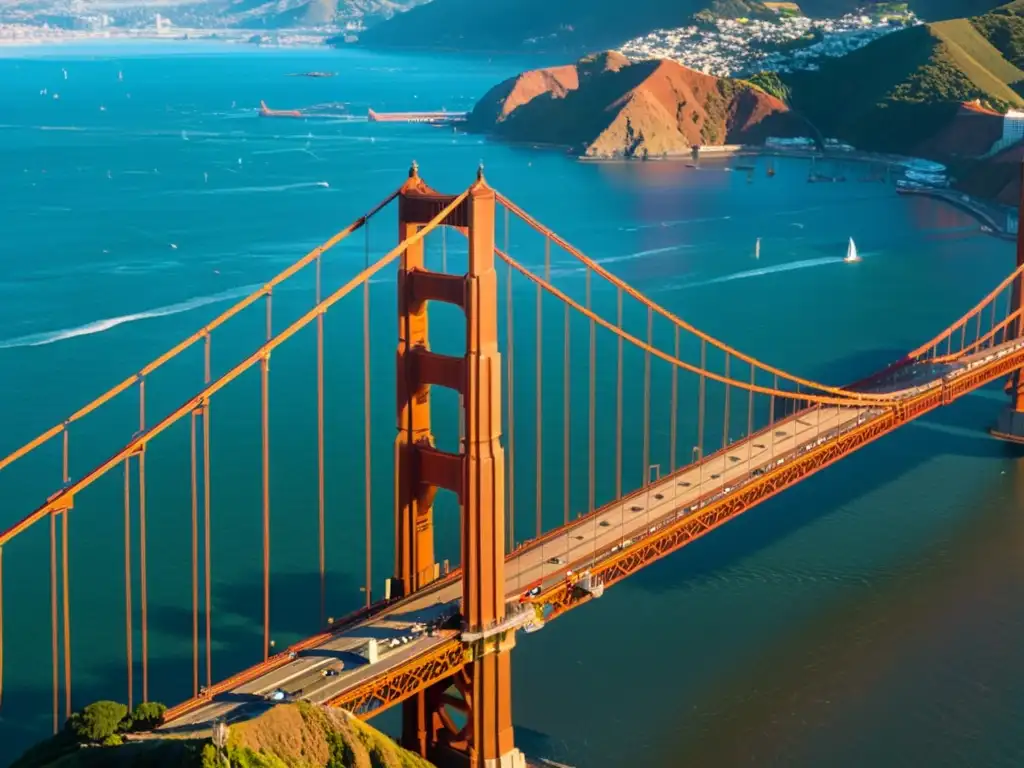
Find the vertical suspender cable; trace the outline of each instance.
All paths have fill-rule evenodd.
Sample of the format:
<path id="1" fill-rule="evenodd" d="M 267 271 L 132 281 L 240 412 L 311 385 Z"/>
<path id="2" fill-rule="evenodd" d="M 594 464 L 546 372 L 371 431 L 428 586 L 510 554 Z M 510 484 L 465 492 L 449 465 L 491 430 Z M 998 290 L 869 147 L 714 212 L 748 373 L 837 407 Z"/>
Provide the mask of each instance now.
<path id="1" fill-rule="evenodd" d="M 62 511 L 62 562 L 63 634 L 64 656 L 65 698 L 65 717 L 69 719 L 72 713 L 71 663 L 69 587 L 70 580 L 69 573 L 68 536 L 69 535 L 68 520 L 70 505 Z M 69 482 L 68 433 L 66 429 L 63 436 L 63 482 L 66 486 Z"/>
<path id="2" fill-rule="evenodd" d="M 730 405 L 730 386 L 728 382 L 730 365 L 730 355 L 726 352 L 725 360 L 724 375 L 726 379 L 724 394 L 724 411 L 723 426 L 722 446 L 725 450 L 729 443 L 729 427 Z"/>
<path id="3" fill-rule="evenodd" d="M 265 661 L 269 658 L 270 646 L 270 486 L 269 427 L 269 355 L 265 354 L 261 359 L 261 414 L 262 442 L 262 494 L 263 554 L 263 655 Z M 272 294 L 268 292 L 266 296 L 266 329 L 268 342 L 272 337 Z"/>
<path id="4" fill-rule="evenodd" d="M 59 669 L 57 587 L 56 523 L 56 511 L 50 511 L 50 564 L 51 608 L 51 639 L 53 702 L 53 733 L 57 733 L 59 729 Z"/>
<path id="5" fill-rule="evenodd" d="M 776 397 L 774 391 L 778 391 L 778 376 L 776 373 L 773 379 L 773 394 L 771 394 L 769 402 L 769 427 L 771 434 L 770 438 L 771 450 L 771 455 L 774 459 L 774 451 L 775 429 L 774 431 Z"/>
<path id="6" fill-rule="evenodd" d="M 616 439 L 615 499 L 622 498 L 622 460 L 623 438 L 623 338 L 619 333 L 617 339 L 616 410 Z M 617 290 L 617 327 L 621 330 L 623 326 L 623 293 L 620 286 Z"/>
<path id="7" fill-rule="evenodd" d="M 588 471 L 589 481 L 588 504 L 588 511 L 592 512 L 596 509 L 595 502 L 595 480 L 596 404 L 596 330 L 595 321 L 591 317 L 590 322 L 589 394 L 589 425 L 588 429 L 589 441 Z M 591 310 L 592 286 L 592 271 L 587 267 L 586 278 L 586 309 Z"/>
<path id="8" fill-rule="evenodd" d="M 701 373 L 699 384 L 698 413 L 698 458 L 702 463 L 704 454 L 703 449 L 703 442 L 705 426 L 706 375 L 705 377 L 706 363 L 707 344 L 706 340 L 702 339 L 701 344 L 701 361 L 700 365 Z"/>
<path id="9" fill-rule="evenodd" d="M 193 646 L 193 696 L 198 695 L 199 679 L 199 631 L 198 548 L 198 489 L 197 466 L 197 410 L 191 413 L 190 457 L 191 483 L 192 580 Z"/>
<path id="10" fill-rule="evenodd" d="M 543 363 L 543 335 L 542 331 L 543 319 L 543 294 L 541 286 L 538 282 L 536 296 L 536 359 L 535 448 L 536 497 L 535 502 L 536 528 L 536 537 L 540 538 L 543 528 L 542 516 L 543 498 L 542 472 L 543 464 L 543 423 L 542 419 L 543 409 L 542 369 Z M 545 237 L 545 281 L 549 282 L 550 270 L 550 239 Z"/>
<path id="11" fill-rule="evenodd" d="M 64 508 L 62 515 L 62 569 L 63 633 L 64 667 L 65 702 L 65 717 L 70 718 L 72 711 L 71 694 L 72 696 L 71 679 L 70 618 L 69 597 L 68 528 L 69 508 Z"/>
<path id="12" fill-rule="evenodd" d="M 564 307 L 564 345 L 563 368 L 564 381 L 563 394 L 563 494 L 564 522 L 568 523 L 570 518 L 571 504 L 571 475 L 570 452 L 571 428 L 571 412 L 570 335 L 570 308 L 567 303 Z"/>
<path id="13" fill-rule="evenodd" d="M 458 413 L 458 423 L 459 453 L 465 453 L 465 421 L 466 417 L 464 396 L 462 392 L 459 392 L 458 397 L 459 402 Z M 442 244 L 442 272 L 447 274 L 446 225 L 440 225 L 439 228 L 441 232 Z"/>
<path id="14" fill-rule="evenodd" d="M 324 314 L 317 315 L 317 410 L 318 446 L 317 450 L 318 462 L 318 555 L 320 586 L 320 616 L 319 627 L 326 627 L 326 572 L 325 549 L 325 485 L 324 420 Z M 322 258 L 318 255 L 316 261 L 316 277 L 315 300 L 316 305 L 320 305 L 322 289 Z"/>
<path id="15" fill-rule="evenodd" d="M 643 423 L 644 432 L 643 449 L 643 482 L 641 486 L 645 487 L 649 484 L 650 476 L 650 396 L 651 380 L 651 356 L 648 349 L 645 353 Z M 647 341 L 649 347 L 653 345 L 653 310 L 648 306 Z"/>
<path id="16" fill-rule="evenodd" d="M 670 423 L 670 472 L 674 472 L 676 468 L 677 440 L 677 419 L 678 397 L 678 365 L 672 365 L 672 385 Z M 674 326 L 674 355 L 677 360 L 680 359 L 680 330 L 678 326 Z"/>
<path id="17" fill-rule="evenodd" d="M 124 461 L 124 545 L 125 587 L 125 621 L 126 643 L 127 673 L 127 701 L 130 712 L 132 708 L 134 691 L 133 680 L 133 666 L 132 599 L 131 562 L 131 527 L 130 478 L 131 472 L 130 457 L 126 457 Z"/>
<path id="18" fill-rule="evenodd" d="M 507 345 L 507 399 L 509 440 L 508 465 L 508 508 L 507 512 L 508 546 L 511 550 L 516 547 L 515 538 L 515 437 L 514 398 L 514 325 L 512 279 L 513 274 L 512 263 L 508 261 L 506 283 Z M 504 207 L 504 252 L 509 254 L 509 209 Z"/>
<path id="19" fill-rule="evenodd" d="M 363 352 L 364 374 L 364 454 L 365 476 L 365 501 L 366 593 L 366 606 L 372 605 L 372 482 L 371 449 L 371 383 L 370 360 L 370 302 L 369 279 L 363 281 Z M 369 227 L 367 223 L 364 250 L 364 269 L 369 269 Z"/>
<path id="20" fill-rule="evenodd" d="M 748 417 L 747 430 L 746 434 L 748 438 L 752 436 L 753 432 L 754 406 L 754 391 L 752 388 L 748 394 Z M 751 363 L 751 378 L 750 382 L 753 387 L 756 383 L 756 367 Z M 750 454 L 750 450 L 748 447 L 748 458 Z"/>
<path id="21" fill-rule="evenodd" d="M 142 649 L 142 702 L 148 701 L 148 604 L 147 571 L 146 497 L 145 468 L 145 445 L 143 443 L 138 454 L 139 486 L 140 584 L 141 641 Z M 140 432 L 145 431 L 145 379 L 140 381 Z"/>
<path id="22" fill-rule="evenodd" d="M 261 458 L 262 478 L 262 522 L 263 558 L 263 656 L 265 662 L 269 656 L 270 644 L 270 606 L 269 593 L 270 571 L 270 498 L 269 441 L 269 361 L 266 355 L 261 358 L 260 370 L 261 374 L 261 412 L 262 454 Z"/>
<path id="23" fill-rule="evenodd" d="M 211 489 L 210 466 L 210 404 L 208 400 L 203 405 L 203 456 L 204 500 L 204 555 L 205 625 L 206 686 L 212 685 L 212 652 L 211 599 L 212 595 L 211 574 Z M 204 382 L 208 385 L 211 379 L 211 337 L 207 333 L 204 348 Z"/>

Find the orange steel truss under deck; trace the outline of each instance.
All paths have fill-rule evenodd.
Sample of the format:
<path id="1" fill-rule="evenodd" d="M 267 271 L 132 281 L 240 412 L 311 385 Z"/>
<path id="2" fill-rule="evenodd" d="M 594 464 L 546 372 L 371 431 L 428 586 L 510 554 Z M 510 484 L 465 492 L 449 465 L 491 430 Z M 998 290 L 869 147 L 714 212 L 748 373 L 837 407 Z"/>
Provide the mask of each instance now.
<path id="1" fill-rule="evenodd" d="M 54 731 L 72 710 L 69 520 L 92 485 L 110 472 L 123 471 L 127 698 L 150 699 L 147 562 L 147 449 L 179 422 L 190 424 L 191 480 L 192 697 L 168 710 L 165 727 L 202 732 L 216 720 L 232 722 L 266 706 L 268 694 L 346 709 L 363 719 L 402 703 L 402 744 L 440 765 L 508 767 L 525 765 L 512 737 L 510 656 L 519 630 L 530 631 L 603 594 L 603 590 L 889 432 L 992 381 L 1006 379 L 1011 402 L 992 432 L 1011 441 L 1024 442 L 1024 335 L 1020 330 L 1024 248 L 1018 239 L 1016 268 L 981 301 L 945 330 L 880 372 L 849 386 L 828 385 L 794 375 L 751 357 L 702 332 L 619 279 L 488 185 L 481 168 L 472 186 L 458 195 L 441 194 L 425 184 L 414 163 L 407 180 L 378 206 L 177 346 L 0 462 L 0 473 L 14 473 L 44 446 L 60 440 L 61 482 L 40 504 L 0 535 L 0 702 L 3 695 L 4 610 L 3 555 L 35 525 L 49 519 L 50 622 Z M 212 671 L 209 423 L 214 400 L 248 370 L 259 370 L 263 629 L 261 662 L 217 682 Z M 276 653 L 271 632 L 270 360 L 272 352 L 308 326 L 316 332 L 318 537 L 321 633 Z M 351 408 L 364 433 L 365 605 L 345 618 L 327 621 L 325 404 L 325 318 L 333 307 L 357 292 L 362 295 L 362 398 Z M 372 599 L 370 308 L 370 280 L 397 263 L 398 311 L 394 517 L 395 558 L 384 599 Z M 68 446 L 79 421 L 133 391 L 138 397 L 139 425 L 113 454 L 72 478 Z M 321 269 L 332 247 L 362 230 L 392 202 L 398 207 L 398 245 L 372 262 L 367 239 L 365 268 L 328 293 Z M 146 404 L 146 379 L 199 343 L 203 349 L 204 386 L 178 407 L 154 418 Z M 624 441 L 624 347 L 643 354 L 643 479 L 629 482 Z M 265 303 L 265 340 L 217 377 L 210 360 L 213 333 L 258 301 Z M 308 268 L 316 273 L 313 307 L 276 332 L 271 300 L 277 288 Z M 460 510 L 460 562 L 451 568 L 436 557 L 434 516 L 438 491 L 452 493 Z M 430 307 L 446 303 L 466 317 L 462 353 L 452 356 L 431 349 Z M 441 449 L 431 407 L 438 387 L 458 395 L 458 448 Z M 615 401 L 598 408 L 598 335 L 613 341 Z M 599 504 L 599 475 L 612 465 L 609 446 L 598 448 L 598 414 L 615 428 L 613 494 Z M 513 255 L 509 233 L 512 224 L 535 239 L 544 262 L 530 268 Z M 582 290 L 570 290 L 552 277 L 552 248 L 569 258 L 585 276 Z M 516 388 L 527 385 L 533 436 L 516 450 Z M 667 409 L 670 437 L 665 473 L 655 459 L 651 427 Z M 652 402 L 652 367 L 671 372 L 671 403 Z M 573 455 L 573 405 L 586 409 L 585 457 Z M 467 242 L 464 272 L 448 272 L 447 236 Z M 536 312 L 534 333 L 516 332 L 514 304 L 528 300 Z M 543 351 L 558 346 L 563 353 L 563 370 L 545 375 Z M 554 435 L 541 410 L 561 403 L 563 428 Z M 517 530 L 516 505 L 537 519 L 529 531 Z M 516 458 L 526 459 L 527 499 L 517 478 Z M 677 415 L 685 408 L 697 417 L 692 437 Z M 575 479 L 588 487 L 584 506 L 570 492 Z M 426 245 L 441 237 L 441 269 Z M 527 367 L 530 380 L 515 371 L 526 342 Z M 679 444 L 694 446 L 681 458 Z"/>

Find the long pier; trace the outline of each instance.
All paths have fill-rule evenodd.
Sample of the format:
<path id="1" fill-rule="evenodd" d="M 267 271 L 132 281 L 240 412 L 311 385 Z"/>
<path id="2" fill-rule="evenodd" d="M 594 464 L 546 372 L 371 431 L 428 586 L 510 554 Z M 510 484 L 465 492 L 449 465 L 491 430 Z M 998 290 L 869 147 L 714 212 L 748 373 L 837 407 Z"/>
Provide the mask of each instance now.
<path id="1" fill-rule="evenodd" d="M 1016 240 L 1016 234 L 1009 231 L 1004 218 L 1004 223 L 1000 223 L 992 212 L 981 203 L 962 193 L 942 189 L 926 188 L 898 188 L 897 193 L 903 195 L 916 195 L 937 199 L 963 211 L 989 227 L 994 235 L 1005 240 Z"/>
<path id="2" fill-rule="evenodd" d="M 379 113 L 369 108 L 368 117 L 369 122 L 393 122 L 416 123 L 444 123 L 464 120 L 468 113 L 462 112 L 433 111 L 415 112 L 401 112 Z"/>

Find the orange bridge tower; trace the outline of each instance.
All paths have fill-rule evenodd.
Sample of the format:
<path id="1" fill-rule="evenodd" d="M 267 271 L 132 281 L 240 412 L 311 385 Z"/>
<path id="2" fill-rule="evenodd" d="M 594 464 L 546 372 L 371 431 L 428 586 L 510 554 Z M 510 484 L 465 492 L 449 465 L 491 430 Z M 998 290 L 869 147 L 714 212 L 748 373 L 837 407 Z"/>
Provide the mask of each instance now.
<path id="1" fill-rule="evenodd" d="M 1003 410 L 991 432 L 996 437 L 1013 442 L 1024 444 L 1024 369 L 1019 369 L 1011 375 L 1007 388 L 1011 401 L 1010 405 Z M 1024 214 L 1024 162 L 1019 170 L 1020 190 L 1017 219 L 1016 254 L 1016 265 L 1018 269 L 1024 264 L 1024 234 L 1021 230 Z M 1024 296 L 1024 273 L 1012 285 L 1010 313 L 1021 313 Z M 1012 338 L 1024 337 L 1024 317 L 1018 316 L 1009 327 L 1007 337 Z"/>
<path id="2" fill-rule="evenodd" d="M 403 704 L 403 745 L 440 766 L 479 768 L 523 768 L 526 759 L 514 746 L 511 713 L 511 649 L 514 644 L 514 621 L 505 615 L 504 455 L 501 443 L 501 357 L 498 350 L 497 277 L 494 262 L 496 196 L 483 177 L 482 167 L 466 199 L 449 214 L 443 225 L 458 229 L 469 238 L 468 272 L 464 275 L 449 275 L 426 270 L 422 240 L 410 246 L 401 257 L 398 276 L 399 343 L 397 352 L 396 527 L 396 588 L 402 594 L 411 594 L 436 579 L 432 503 L 437 490 L 445 489 L 457 494 L 461 511 L 461 542 L 463 639 L 467 665 L 451 677 L 421 691 Z M 423 182 L 414 163 L 399 195 L 399 238 L 404 241 L 439 214 L 455 197 L 438 193 Z M 459 454 L 436 449 L 431 431 L 430 386 L 443 386 L 460 392 L 466 433 Z M 429 349 L 428 306 L 433 300 L 459 306 L 466 315 L 466 343 L 463 357 L 436 354 Z"/>

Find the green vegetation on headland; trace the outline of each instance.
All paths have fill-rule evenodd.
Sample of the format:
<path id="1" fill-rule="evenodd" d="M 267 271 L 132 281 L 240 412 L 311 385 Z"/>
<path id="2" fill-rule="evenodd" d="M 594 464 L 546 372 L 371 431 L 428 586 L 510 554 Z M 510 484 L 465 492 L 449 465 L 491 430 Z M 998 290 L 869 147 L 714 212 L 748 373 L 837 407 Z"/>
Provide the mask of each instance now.
<path id="1" fill-rule="evenodd" d="M 428 762 L 401 748 L 379 732 L 341 710 L 327 710 L 304 702 L 277 705 L 248 720 L 230 725 L 226 744 L 219 754 L 208 732 L 151 731 L 162 719 L 164 707 L 153 703 L 140 705 L 128 716 L 125 705 L 101 700 L 73 715 L 61 733 L 29 750 L 10 768 L 221 768 L 226 764 L 235 768 L 432 768 Z"/>
<path id="2" fill-rule="evenodd" d="M 506 52 L 557 52 L 572 56 L 596 50 L 620 47 L 624 42 L 656 30 L 690 26 L 699 13 L 699 20 L 709 21 L 715 18 L 773 18 L 777 15 L 760 0 L 630 0 L 628 5 L 616 0 L 431 0 L 359 33 L 360 42 L 370 46 L 440 50 Z M 908 8 L 920 18 L 930 21 L 983 14 L 1000 4 L 1000 0 L 910 0 Z M 799 9 L 812 18 L 836 17 L 861 10 L 898 15 L 906 4 L 888 2 L 876 4 L 862 0 L 800 0 Z"/>
<path id="3" fill-rule="evenodd" d="M 1024 72 L 1003 54 L 1012 52 L 1012 36 L 998 46 L 979 30 L 1009 28 L 1005 23 L 982 19 L 958 19 L 908 28 L 883 37 L 840 58 L 825 60 L 819 70 L 755 76 L 752 81 L 772 94 L 781 95 L 827 136 L 836 136 L 867 150 L 913 154 L 922 144 L 952 122 L 963 102 L 976 101 L 999 112 L 1024 105 Z"/>

